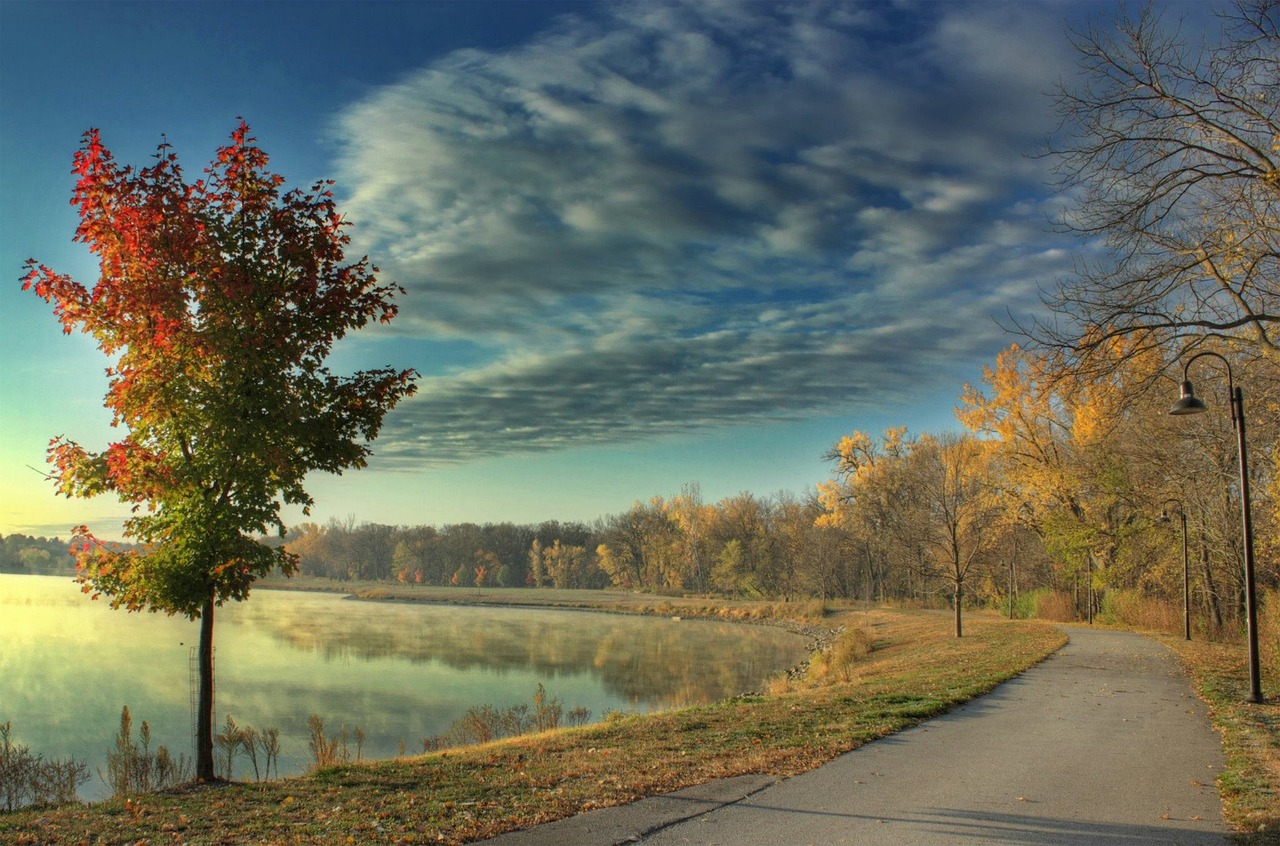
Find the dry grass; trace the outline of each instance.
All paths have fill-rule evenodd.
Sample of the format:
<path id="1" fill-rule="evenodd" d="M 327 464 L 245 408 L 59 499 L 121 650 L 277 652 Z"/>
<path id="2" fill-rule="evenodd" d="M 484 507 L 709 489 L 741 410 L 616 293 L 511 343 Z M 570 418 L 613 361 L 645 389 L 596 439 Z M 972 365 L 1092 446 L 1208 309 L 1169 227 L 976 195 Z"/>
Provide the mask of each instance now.
<path id="1" fill-rule="evenodd" d="M 1071 595 L 1065 592 L 1046 591 L 1036 596 L 1033 616 L 1038 619 L 1060 622 L 1072 622 L 1077 620 L 1077 615 L 1074 603 Z"/>
<path id="2" fill-rule="evenodd" d="M 722 777 L 753 773 L 789 776 L 817 766 L 850 749 L 940 713 L 986 691 L 1045 657 L 1066 640 L 1059 631 L 1040 624 L 974 618 L 964 639 L 951 638 L 947 616 L 927 613 L 878 612 L 837 615 L 836 623 L 861 624 L 871 633 L 878 648 L 857 663 L 855 680 L 776 696 L 745 697 L 655 715 L 627 717 L 606 723 L 407 759 L 330 768 L 309 776 L 259 784 L 234 784 L 83 806 L 0 815 L 0 841 L 27 844 L 98 843 L 460 843 L 556 819 L 596 807 L 619 804 Z"/>
<path id="3" fill-rule="evenodd" d="M 704 617 L 735 621 L 754 622 L 791 621 L 805 623 L 819 623 L 828 615 L 828 605 L 820 600 L 768 601 L 689 596 L 672 596 L 608 589 L 603 590 L 540 588 L 460 587 L 392 585 L 382 582 L 344 582 L 308 577 L 301 577 L 283 581 L 260 583 L 259 588 L 346 593 L 358 599 L 464 605 L 481 605 L 523 607 L 543 607 L 608 611 L 666 616 Z"/>
<path id="4" fill-rule="evenodd" d="M 810 662 L 806 675 L 806 680 L 810 686 L 818 686 L 850 682 L 857 679 L 862 664 L 871 652 L 874 644 L 874 637 L 870 630 L 863 626 L 852 626 L 844 630 L 829 648 L 814 655 Z"/>
<path id="5" fill-rule="evenodd" d="M 1186 641 L 1176 636 L 1164 639 L 1182 658 L 1202 698 L 1210 705 L 1211 718 L 1222 737 L 1226 768 L 1218 780 L 1227 822 L 1243 833 L 1236 838 L 1242 844 L 1280 844 L 1280 591 L 1271 591 L 1260 597 L 1258 622 L 1263 704 L 1247 702 L 1249 687 L 1246 646 L 1241 642 L 1233 643 Z"/>
<path id="6" fill-rule="evenodd" d="M 1181 604 L 1147 596 L 1138 591 L 1109 590 L 1105 596 L 1101 621 L 1122 626 L 1136 631 L 1174 633 L 1182 631 L 1184 616 Z"/>

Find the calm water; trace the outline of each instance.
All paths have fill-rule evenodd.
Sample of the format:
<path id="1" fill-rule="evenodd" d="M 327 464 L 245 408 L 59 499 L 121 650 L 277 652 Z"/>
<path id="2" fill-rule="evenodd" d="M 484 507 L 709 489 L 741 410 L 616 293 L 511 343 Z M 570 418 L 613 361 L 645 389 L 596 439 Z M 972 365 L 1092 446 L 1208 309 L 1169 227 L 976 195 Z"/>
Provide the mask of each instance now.
<path id="1" fill-rule="evenodd" d="M 586 706 L 596 720 L 611 710 L 648 711 L 723 698 L 760 687 L 765 678 L 803 658 L 805 640 L 773 628 L 573 611 L 464 607 L 349 601 L 338 595 L 259 590 L 247 602 L 223 606 L 215 618 L 217 727 L 229 713 L 240 724 L 281 730 L 281 775 L 300 772 L 308 766 L 307 718 L 318 713 L 330 729 L 359 726 L 366 732 L 365 757 L 394 757 L 403 741 L 408 752 L 421 751 L 421 738 L 441 734 L 472 705 L 529 703 L 539 682 L 568 709 Z M 198 640 L 198 624 L 180 617 L 112 611 L 104 601 L 90 601 L 69 578 L 0 575 L 0 722 L 12 721 L 14 740 L 45 756 L 83 759 L 96 774 L 83 793 L 93 799 L 104 789 L 97 775 L 118 729 L 121 707 L 129 706 L 136 727 L 148 720 L 156 743 L 191 755 L 192 648 Z M 236 778 L 252 778 L 246 758 L 237 760 Z"/>

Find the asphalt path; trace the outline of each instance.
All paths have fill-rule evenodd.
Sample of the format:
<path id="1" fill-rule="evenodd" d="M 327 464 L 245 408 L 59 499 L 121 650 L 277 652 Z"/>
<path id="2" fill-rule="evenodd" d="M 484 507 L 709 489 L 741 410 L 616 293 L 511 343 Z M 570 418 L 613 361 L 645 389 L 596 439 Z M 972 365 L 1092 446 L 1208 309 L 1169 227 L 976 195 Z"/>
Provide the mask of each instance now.
<path id="1" fill-rule="evenodd" d="M 759 775 L 728 779 L 616 808 L 603 809 L 485 841 L 493 846 L 610 846 L 632 842 L 658 846 L 780 846 L 810 844 L 940 845 L 983 844 L 1102 846 L 1221 846 L 1229 841 L 1214 780 L 1222 767 L 1221 744 L 1170 650 L 1146 638 L 1123 632 L 1069 628 L 1070 642 L 1052 657 L 990 693 L 929 722 L 847 753 L 815 770 L 783 781 Z"/>

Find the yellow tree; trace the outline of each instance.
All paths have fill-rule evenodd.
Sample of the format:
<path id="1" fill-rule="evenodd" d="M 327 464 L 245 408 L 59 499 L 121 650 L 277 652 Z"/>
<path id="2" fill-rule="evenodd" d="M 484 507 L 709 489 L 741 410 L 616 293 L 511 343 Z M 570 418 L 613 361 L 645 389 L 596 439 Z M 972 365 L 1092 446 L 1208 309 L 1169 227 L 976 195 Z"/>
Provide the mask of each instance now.
<path id="1" fill-rule="evenodd" d="M 884 600 L 895 558 L 906 581 L 906 593 L 913 594 L 911 574 L 920 566 L 918 533 L 909 516 L 909 493 L 904 486 L 905 478 L 894 469 L 906 457 L 915 441 L 909 437 L 905 427 L 888 428 L 879 443 L 860 430 L 845 436 L 827 452 L 826 458 L 835 464 L 835 478 L 818 483 L 818 500 L 824 511 L 816 520 L 818 527 L 842 530 L 865 569 L 868 582 L 868 598 L 874 595 Z M 925 573 L 920 571 L 915 590 L 923 587 Z"/>
<path id="2" fill-rule="evenodd" d="M 1106 582 L 1106 571 L 1123 555 L 1129 542 L 1145 525 L 1140 512 L 1152 497 L 1143 491 L 1160 482 L 1144 477 L 1143 434 L 1161 426 L 1162 413 L 1151 410 L 1148 387 L 1155 383 L 1164 363 L 1158 352 L 1139 337 L 1114 337 L 1098 344 L 1096 350 L 1106 350 L 1108 366 L 1081 371 L 1061 352 L 1046 350 L 1027 351 L 1015 344 L 998 355 L 995 365 L 984 370 L 985 391 L 966 385 L 956 414 L 970 432 L 995 441 L 1003 491 L 1009 508 L 1028 510 L 1048 550 L 1077 573 L 1084 568 L 1087 587 Z"/>
<path id="3" fill-rule="evenodd" d="M 976 567 L 985 563 L 996 542 L 996 526 L 1002 511 L 997 481 L 990 471 L 993 444 L 971 437 L 944 434 L 937 437 L 925 435 L 912 448 L 904 467 L 912 494 L 912 515 L 923 529 L 924 545 L 938 572 L 952 585 L 953 593 L 955 637 L 963 636 L 962 608 L 965 597 L 965 585 Z"/>

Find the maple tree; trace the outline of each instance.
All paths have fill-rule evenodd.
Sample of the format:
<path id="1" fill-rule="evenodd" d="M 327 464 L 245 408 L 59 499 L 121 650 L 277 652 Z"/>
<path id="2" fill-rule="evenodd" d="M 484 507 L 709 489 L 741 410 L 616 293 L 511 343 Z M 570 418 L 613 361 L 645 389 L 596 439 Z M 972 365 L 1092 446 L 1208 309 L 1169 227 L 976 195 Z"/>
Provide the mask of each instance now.
<path id="1" fill-rule="evenodd" d="M 415 371 L 386 367 L 339 377 L 324 365 L 335 342 L 372 321 L 391 321 L 399 286 L 381 283 L 367 257 L 348 264 L 343 256 L 349 237 L 327 181 L 306 190 L 283 191 L 284 178 L 267 170 L 268 159 L 242 120 L 200 179 L 188 182 L 169 143 L 160 143 L 153 165 L 139 169 L 117 164 L 95 130 L 88 130 L 74 159 L 75 186 L 72 201 L 81 217 L 74 236 L 98 258 L 101 276 L 91 288 L 30 259 L 22 285 L 52 304 L 65 332 L 85 331 L 110 358 L 105 404 L 124 435 L 97 453 L 61 436 L 49 444 L 50 475 L 61 494 L 76 498 L 112 493 L 133 507 L 123 533 L 138 549 L 111 549 L 81 525 L 72 548 L 84 592 L 109 597 L 112 607 L 166 612 L 200 620 L 196 777 L 212 780 L 212 649 L 214 606 L 248 597 L 253 581 L 277 569 L 288 576 L 298 567 L 295 554 L 257 539 L 273 531 L 285 535 L 280 509 L 288 503 L 308 511 L 313 502 L 303 486 L 308 471 L 339 472 L 364 466 L 385 414 L 414 390 Z"/>

